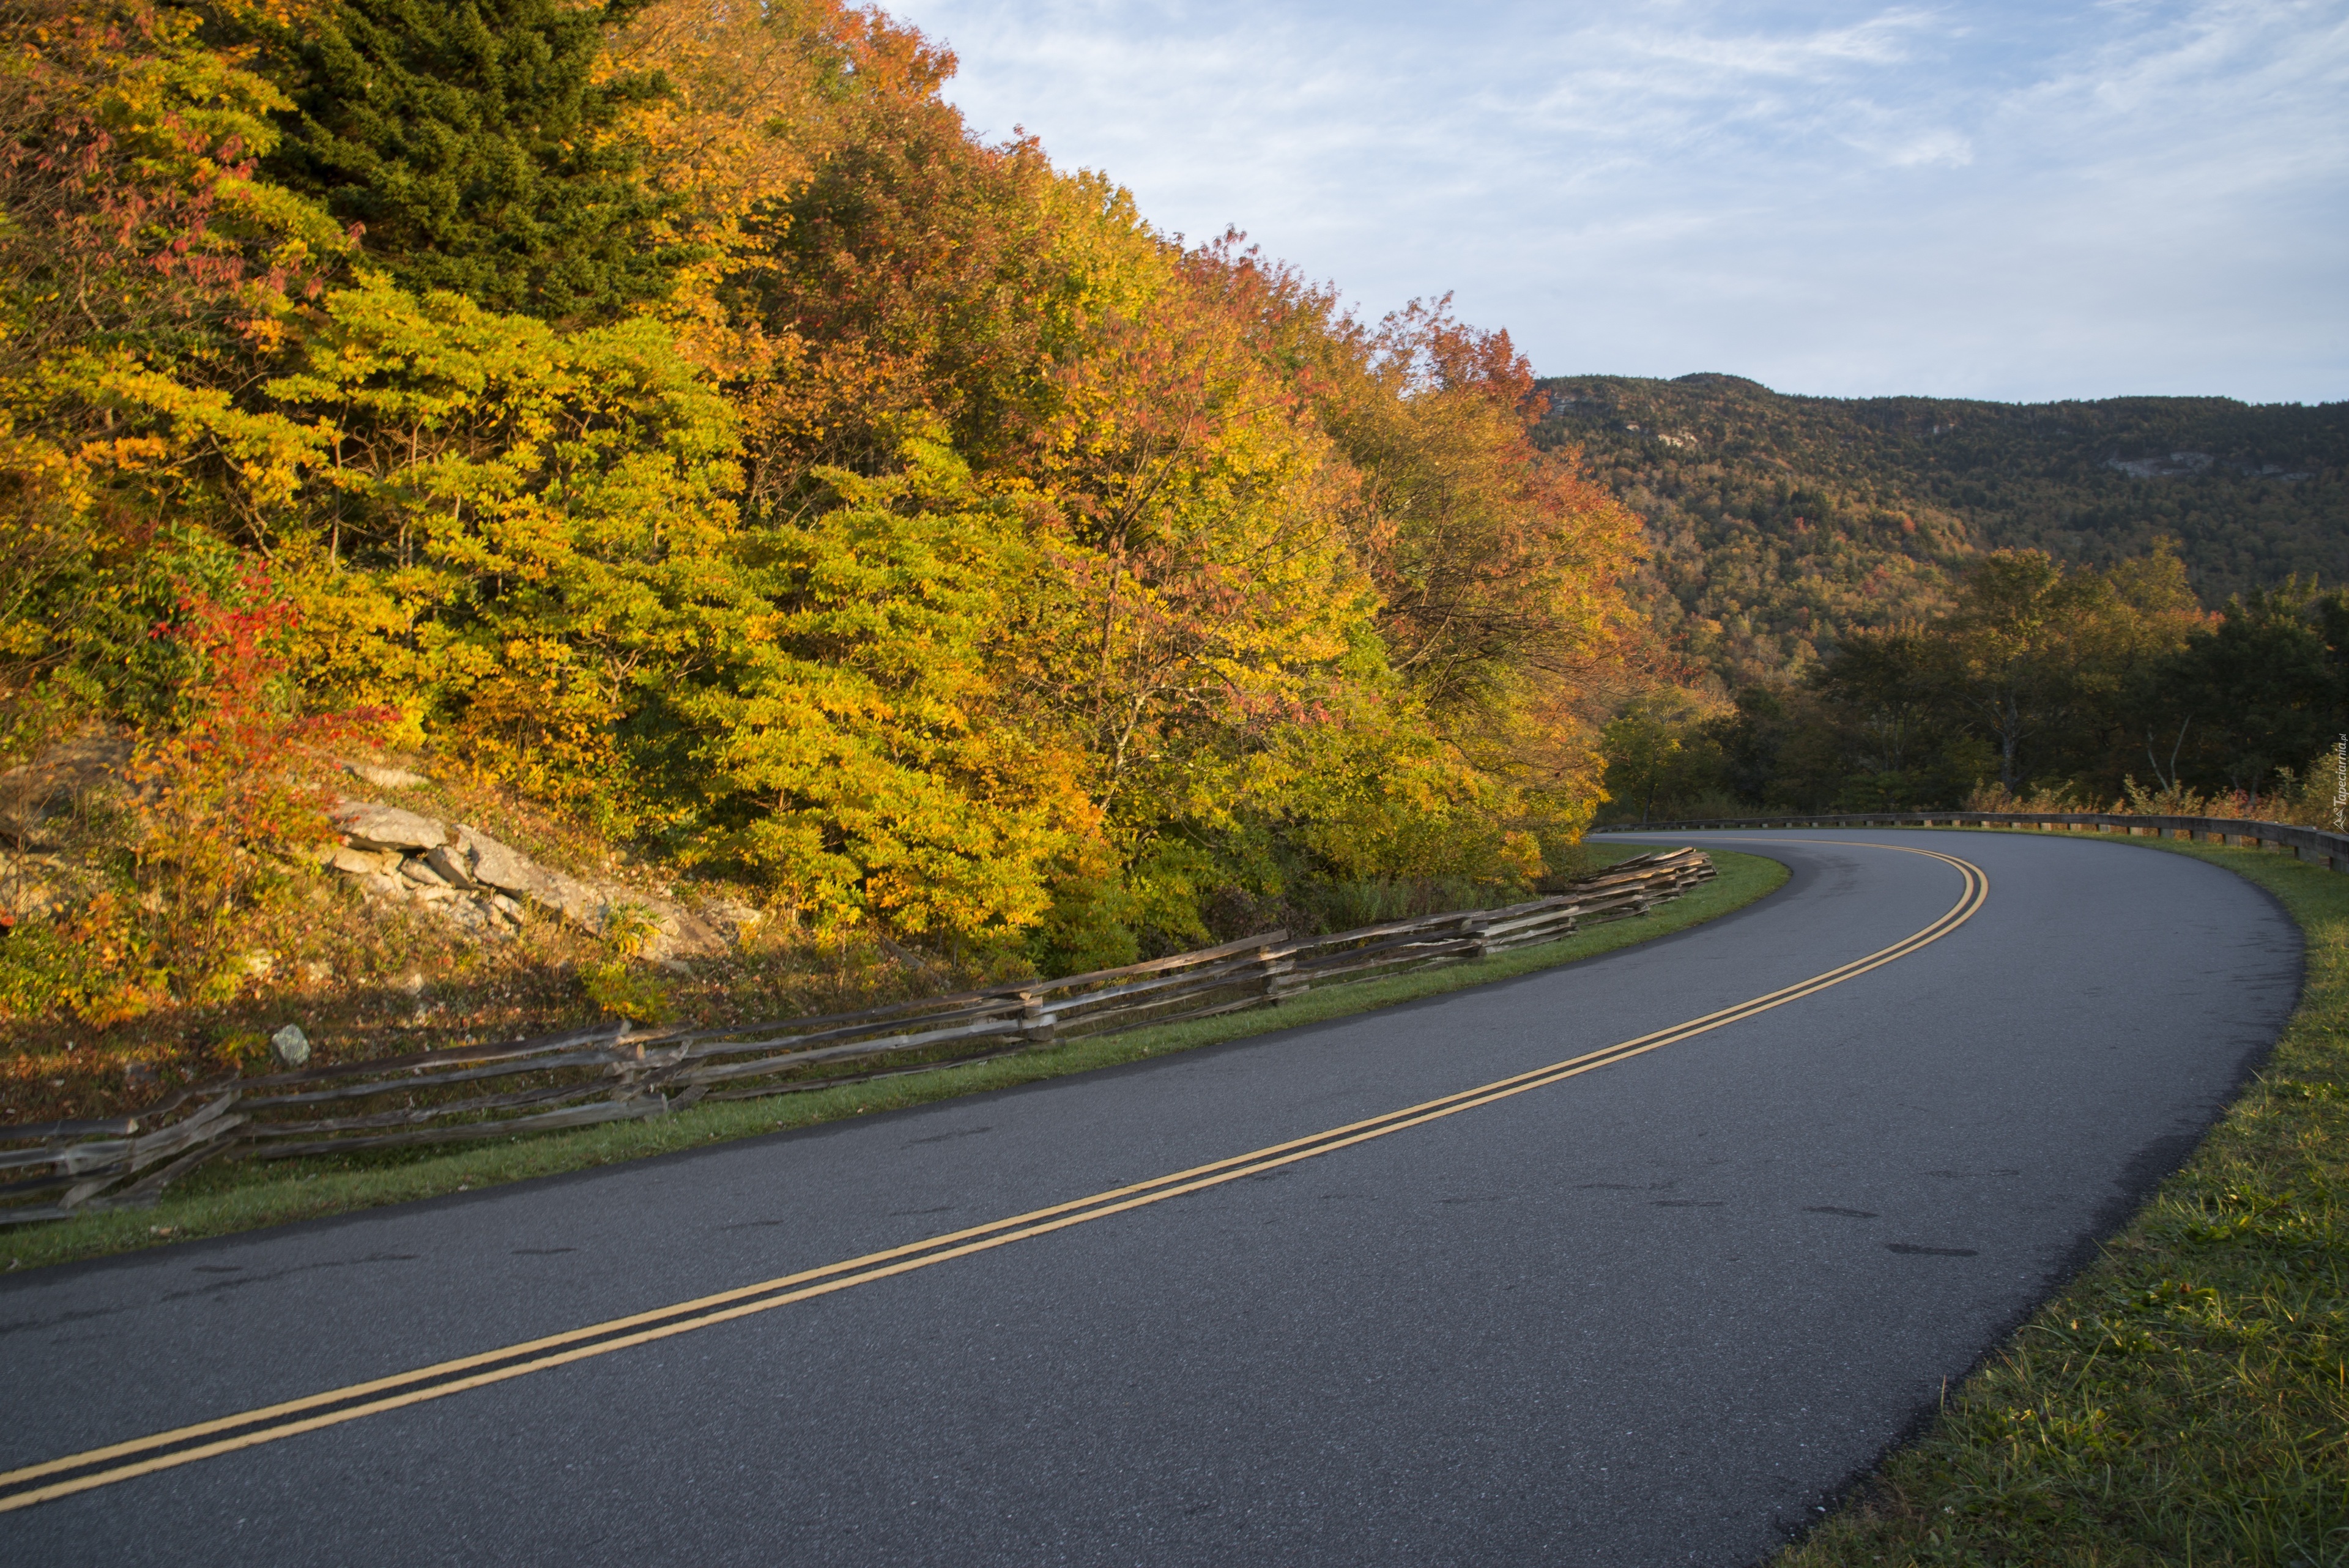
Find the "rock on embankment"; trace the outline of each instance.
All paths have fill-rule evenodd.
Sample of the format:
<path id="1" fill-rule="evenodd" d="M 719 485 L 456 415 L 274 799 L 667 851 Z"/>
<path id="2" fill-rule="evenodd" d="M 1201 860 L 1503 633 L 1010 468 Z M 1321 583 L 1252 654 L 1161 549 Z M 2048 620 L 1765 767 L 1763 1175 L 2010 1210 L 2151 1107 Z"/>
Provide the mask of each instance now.
<path id="1" fill-rule="evenodd" d="M 324 864 L 387 900 L 418 903 L 466 929 L 492 938 L 510 936 L 535 911 L 563 919 L 592 931 L 604 931 L 623 910 L 638 910 L 653 928 L 640 952 L 657 961 L 719 953 L 759 917 L 757 911 L 730 902 L 714 905 L 703 915 L 624 886 L 582 880 L 553 870 L 477 829 L 377 803 L 346 799 L 330 811 L 341 841 L 324 855 Z"/>
<path id="2" fill-rule="evenodd" d="M 341 840 L 318 857 L 382 898 L 422 905 L 460 927 L 489 938 L 511 935 L 535 911 L 602 933 L 621 910 L 636 909 L 653 928 L 640 951 L 657 961 L 721 952 L 761 919 L 758 910 L 730 900 L 713 900 L 695 911 L 626 887 L 573 878 L 466 825 L 448 823 L 376 802 L 344 800 L 331 813 Z M 87 802 L 138 794 L 129 775 L 134 742 L 127 736 L 95 728 L 56 742 L 30 763 L 0 772 L 0 928 L 17 918 L 52 916 L 86 901 L 104 882 L 73 850 L 67 820 Z M 345 774 L 380 789 L 424 785 L 426 778 L 400 768 L 352 761 L 342 764 Z"/>

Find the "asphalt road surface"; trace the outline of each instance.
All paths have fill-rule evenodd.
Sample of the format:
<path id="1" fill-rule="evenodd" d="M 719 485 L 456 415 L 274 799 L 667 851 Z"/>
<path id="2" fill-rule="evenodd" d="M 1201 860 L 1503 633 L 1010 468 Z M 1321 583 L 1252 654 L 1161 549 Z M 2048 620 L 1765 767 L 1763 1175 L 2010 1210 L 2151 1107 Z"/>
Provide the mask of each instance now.
<path id="1" fill-rule="evenodd" d="M 840 1262 L 1247 1153 L 1545 1066 L 1787 987 L 1932 926 L 1967 890 L 1959 869 L 1899 846 L 1959 855 L 1988 873 L 1988 902 L 1940 940 L 1825 990 L 1630 1059 L 1246 1176 L 936 1261 L 706 1325 L 0 1513 L 6 1563 L 1576 1564 L 1750 1564 L 1763 1558 L 1902 1436 L 2181 1160 L 2282 1027 L 2300 984 L 2299 935 L 2268 896 L 2211 865 L 2115 843 L 2007 836 L 1823 830 L 1707 836 L 1788 863 L 1787 887 L 1735 916 L 1592 961 L 1379 1012 L 1046 1084 L 564 1178 L 0 1280 L 0 1470 L 23 1467 Z"/>

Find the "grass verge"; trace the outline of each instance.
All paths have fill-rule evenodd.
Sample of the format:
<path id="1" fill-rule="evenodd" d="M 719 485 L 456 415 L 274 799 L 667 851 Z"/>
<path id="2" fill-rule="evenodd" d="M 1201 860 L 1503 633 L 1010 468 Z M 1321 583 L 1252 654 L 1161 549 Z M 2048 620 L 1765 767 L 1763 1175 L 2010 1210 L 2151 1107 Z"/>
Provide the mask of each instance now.
<path id="1" fill-rule="evenodd" d="M 2349 1563 L 2349 877 L 2260 850 L 2137 840 L 2232 869 L 2279 897 L 2304 932 L 2307 973 L 2301 1004 L 2265 1065 L 2192 1155 L 2092 1264 L 1958 1389 L 1920 1439 L 1893 1454 L 1845 1506 L 1775 1560 L 1775 1568 L 1978 1564 L 2328 1568 Z"/>
<path id="2" fill-rule="evenodd" d="M 102 1213 L 0 1233 L 0 1271 L 50 1264 L 475 1189 L 998 1089 L 1332 1019 L 1573 962 L 1687 929 L 1744 906 L 1782 885 L 1787 871 L 1775 860 L 1712 849 L 1717 877 L 1644 918 L 1601 925 L 1562 941 L 1434 971 L 1329 987 L 1271 1008 L 1084 1039 L 996 1061 L 770 1099 L 698 1106 L 670 1116 L 470 1146 L 455 1150 L 400 1151 L 200 1168 L 150 1210 Z"/>

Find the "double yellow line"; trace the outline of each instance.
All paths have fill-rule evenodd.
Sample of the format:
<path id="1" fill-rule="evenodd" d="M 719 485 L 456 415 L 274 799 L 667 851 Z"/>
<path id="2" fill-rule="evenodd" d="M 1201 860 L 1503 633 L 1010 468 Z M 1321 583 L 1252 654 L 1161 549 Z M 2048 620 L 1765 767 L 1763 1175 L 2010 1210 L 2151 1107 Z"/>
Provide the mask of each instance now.
<path id="1" fill-rule="evenodd" d="M 1258 1174 L 1508 1098 L 1747 1019 L 1867 973 L 1946 936 L 1977 912 L 1988 896 L 1987 877 L 1969 862 L 1938 852 L 1876 844 L 1941 861 L 1960 870 L 1965 885 L 1959 901 L 1931 924 L 1890 946 L 1800 982 L 1669 1028 L 1492 1083 L 1219 1161 L 930 1239 L 505 1347 L 48 1460 L 0 1474 L 0 1511 L 6 1511 L 688 1333 L 1019 1241 Z"/>

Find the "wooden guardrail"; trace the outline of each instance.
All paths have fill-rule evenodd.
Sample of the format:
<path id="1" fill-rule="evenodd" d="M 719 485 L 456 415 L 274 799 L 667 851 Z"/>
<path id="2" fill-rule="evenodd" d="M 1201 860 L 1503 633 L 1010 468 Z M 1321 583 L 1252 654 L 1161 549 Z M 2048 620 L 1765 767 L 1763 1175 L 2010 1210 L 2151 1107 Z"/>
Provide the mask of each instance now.
<path id="1" fill-rule="evenodd" d="M 1644 854 L 1571 884 L 1565 892 L 1503 908 L 1440 914 L 1295 940 L 1281 929 L 1180 955 L 1092 973 L 1010 983 L 851 1013 L 726 1028 L 638 1029 L 626 1022 L 562 1034 L 191 1084 L 136 1116 L 0 1127 L 0 1225 L 152 1203 L 169 1183 L 214 1157 L 274 1158 L 502 1137 L 667 1114 L 696 1102 L 780 1095 L 991 1059 L 1066 1039 L 1275 1004 L 1321 984 L 1441 965 L 1558 940 L 1588 924 L 1641 915 L 1715 875 L 1705 856 L 1686 848 Z"/>
<path id="2" fill-rule="evenodd" d="M 2349 834 L 2248 819 L 2149 815 L 2036 813 L 1979 813 L 1931 810 L 1916 812 L 1861 814 L 1836 813 L 1766 817 L 1682 820 L 1644 826 L 1616 824 L 1592 830 L 1596 833 L 1662 833 L 1735 829 L 1857 826 L 2000 826 L 2178 837 L 2190 840 L 2290 850 L 2299 859 L 2337 870 L 2349 870 Z"/>

